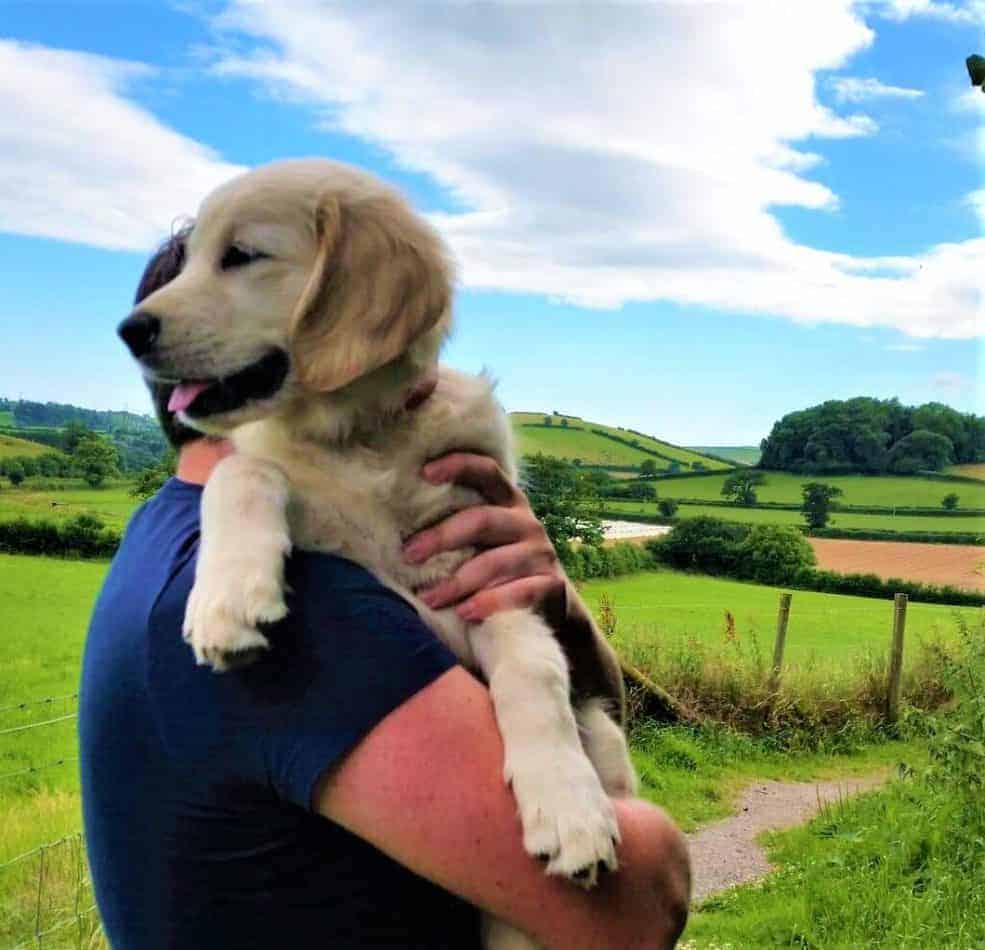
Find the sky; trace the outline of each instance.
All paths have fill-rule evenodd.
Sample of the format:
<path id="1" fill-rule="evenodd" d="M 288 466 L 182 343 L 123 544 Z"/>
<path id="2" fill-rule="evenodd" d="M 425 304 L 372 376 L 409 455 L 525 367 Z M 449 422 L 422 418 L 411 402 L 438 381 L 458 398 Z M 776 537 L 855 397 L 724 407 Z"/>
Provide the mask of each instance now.
<path id="1" fill-rule="evenodd" d="M 985 0 L 747 0 L 664 2 L 530 2 L 246 0 L 219 2 L 0 0 L 0 326 L 0 396 L 150 411 L 140 376 L 115 335 L 149 252 L 219 184 L 247 168 L 280 158 L 318 155 L 359 165 L 396 185 L 441 231 L 457 263 L 456 328 L 444 361 L 461 369 L 493 373 L 506 409 L 571 413 L 688 445 L 757 444 L 782 414 L 827 400 L 866 395 L 917 404 L 935 399 L 965 411 L 985 412 L 985 95 L 970 86 L 963 59 L 985 49 Z"/>

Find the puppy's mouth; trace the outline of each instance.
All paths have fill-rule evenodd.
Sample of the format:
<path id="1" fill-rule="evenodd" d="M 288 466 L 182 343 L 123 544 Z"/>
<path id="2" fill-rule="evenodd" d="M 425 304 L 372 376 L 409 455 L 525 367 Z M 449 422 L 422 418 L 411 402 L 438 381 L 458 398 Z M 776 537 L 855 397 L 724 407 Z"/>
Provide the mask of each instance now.
<path id="1" fill-rule="evenodd" d="M 249 402 L 267 399 L 276 394 L 283 384 L 289 372 L 289 357 L 283 350 L 277 349 L 270 352 L 255 362 L 228 376 L 219 378 L 178 381 L 169 398 L 168 410 L 191 419 L 200 419 L 237 410 Z"/>

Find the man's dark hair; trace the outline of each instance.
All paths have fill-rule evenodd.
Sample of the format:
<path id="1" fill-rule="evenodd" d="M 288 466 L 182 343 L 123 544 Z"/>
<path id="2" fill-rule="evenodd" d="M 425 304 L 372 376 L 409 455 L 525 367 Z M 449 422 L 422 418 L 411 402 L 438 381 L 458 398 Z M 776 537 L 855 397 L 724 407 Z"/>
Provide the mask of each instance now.
<path id="1" fill-rule="evenodd" d="M 134 300 L 134 306 L 138 306 L 144 299 L 179 275 L 185 262 L 185 244 L 191 229 L 189 224 L 175 232 L 150 258 L 139 281 Z M 167 408 L 174 386 L 168 384 L 148 383 L 156 414 L 165 436 L 174 449 L 202 437 L 202 433 L 184 425 Z"/>

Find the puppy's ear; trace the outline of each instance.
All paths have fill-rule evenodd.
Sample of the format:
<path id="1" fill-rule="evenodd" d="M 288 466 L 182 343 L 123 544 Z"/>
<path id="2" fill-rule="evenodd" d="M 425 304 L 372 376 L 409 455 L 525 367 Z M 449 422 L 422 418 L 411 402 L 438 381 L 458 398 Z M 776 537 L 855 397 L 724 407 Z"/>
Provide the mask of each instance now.
<path id="1" fill-rule="evenodd" d="M 399 357 L 416 338 L 436 326 L 447 315 L 451 294 L 451 270 L 438 237 L 395 198 L 388 195 L 374 195 L 343 204 L 335 195 L 320 201 L 316 223 L 319 246 L 316 263 L 291 321 L 292 346 L 302 382 L 311 390 L 328 392 L 339 388 Z"/>

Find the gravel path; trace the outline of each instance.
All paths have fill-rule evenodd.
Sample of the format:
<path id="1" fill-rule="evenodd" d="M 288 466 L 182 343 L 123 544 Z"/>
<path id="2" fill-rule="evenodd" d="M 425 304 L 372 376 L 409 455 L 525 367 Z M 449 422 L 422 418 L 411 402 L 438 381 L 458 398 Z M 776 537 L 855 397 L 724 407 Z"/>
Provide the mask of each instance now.
<path id="1" fill-rule="evenodd" d="M 827 782 L 791 783 L 772 781 L 758 782 L 742 791 L 737 814 L 688 835 L 693 873 L 693 901 L 699 901 L 712 894 L 765 876 L 772 870 L 763 849 L 755 840 L 763 831 L 785 829 L 806 822 L 818 812 L 822 804 L 875 788 L 887 781 L 888 771 L 870 775 Z"/>

